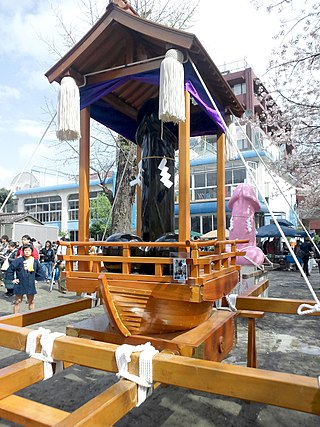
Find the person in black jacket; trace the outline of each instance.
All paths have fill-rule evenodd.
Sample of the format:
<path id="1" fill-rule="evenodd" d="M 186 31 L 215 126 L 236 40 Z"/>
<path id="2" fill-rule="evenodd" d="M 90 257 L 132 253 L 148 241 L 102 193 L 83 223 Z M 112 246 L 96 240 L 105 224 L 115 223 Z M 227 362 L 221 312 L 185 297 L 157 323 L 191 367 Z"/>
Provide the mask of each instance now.
<path id="1" fill-rule="evenodd" d="M 12 262 L 16 257 L 16 252 L 17 254 L 18 249 L 16 246 L 16 242 L 10 242 L 8 247 L 7 258 L 7 266 L 5 270 L 3 270 L 4 273 L 4 283 L 7 290 L 5 294 L 6 297 L 10 297 L 14 295 L 14 285 L 11 280 L 8 280 L 7 275 L 7 271 L 9 267 Z M 2 268 L 3 269 L 4 265 L 3 263 Z"/>
<path id="2" fill-rule="evenodd" d="M 47 240 L 44 247 L 40 250 L 39 254 L 40 258 L 40 262 L 42 266 L 45 276 L 45 280 L 47 280 L 47 282 L 50 282 L 52 277 L 53 268 L 55 256 L 54 250 L 53 250 L 51 242 Z"/>
<path id="3" fill-rule="evenodd" d="M 43 270 L 39 261 L 34 259 L 32 255 L 33 246 L 29 244 L 30 245 L 23 245 L 22 250 L 23 255 L 20 257 L 13 260 L 7 271 L 7 278 L 14 283 L 14 292 L 15 298 L 14 313 L 19 313 L 23 295 L 26 295 L 28 300 L 29 310 L 34 310 L 34 295 L 37 293 L 35 284 L 35 280 L 44 280 L 44 275 Z"/>
<path id="4" fill-rule="evenodd" d="M 300 246 L 297 252 L 297 255 L 302 259 L 303 263 L 303 269 L 306 275 L 306 276 L 310 276 L 309 270 L 308 267 L 309 257 L 310 259 L 311 253 L 313 248 L 309 238 L 307 237 L 306 236 L 305 240 Z"/>

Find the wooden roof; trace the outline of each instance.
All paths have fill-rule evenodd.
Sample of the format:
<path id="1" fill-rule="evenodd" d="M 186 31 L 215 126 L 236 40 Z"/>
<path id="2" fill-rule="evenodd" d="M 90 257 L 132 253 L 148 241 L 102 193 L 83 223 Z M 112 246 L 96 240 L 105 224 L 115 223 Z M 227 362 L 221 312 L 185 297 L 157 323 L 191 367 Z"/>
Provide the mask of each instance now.
<path id="1" fill-rule="evenodd" d="M 184 52 L 185 56 L 189 55 L 200 73 L 202 78 L 210 92 L 224 110 L 230 109 L 234 115 L 239 117 L 243 114 L 244 110 L 218 69 L 194 34 L 164 26 L 142 18 L 138 16 L 130 9 L 125 10 L 113 3 L 109 3 L 104 14 L 83 38 L 61 59 L 45 74 L 50 82 L 55 81 L 59 82 L 65 75 L 70 74 L 76 79 L 79 85 L 97 83 L 121 76 L 151 70 L 159 67 L 163 56 L 169 48 L 176 48 Z M 135 81 L 130 81 L 106 96 L 104 101 L 131 117 L 136 116 L 138 111 L 145 101 L 158 95 L 158 86 Z M 151 62 L 135 64 L 139 62 L 150 58 Z M 117 66 L 116 70 L 100 72 Z"/>

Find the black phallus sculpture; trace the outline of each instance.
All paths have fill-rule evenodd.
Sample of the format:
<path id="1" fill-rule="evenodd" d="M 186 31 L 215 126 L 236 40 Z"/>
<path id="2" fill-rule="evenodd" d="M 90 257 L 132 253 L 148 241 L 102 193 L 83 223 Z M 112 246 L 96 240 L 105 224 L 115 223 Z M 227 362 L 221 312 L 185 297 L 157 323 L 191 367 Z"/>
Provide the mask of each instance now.
<path id="1" fill-rule="evenodd" d="M 174 164 L 175 150 L 177 147 L 177 138 L 174 133 L 178 129 L 172 125 L 168 125 L 160 122 L 158 118 L 158 99 L 151 99 L 145 103 L 139 112 L 138 121 L 140 122 L 136 134 L 136 141 L 141 147 L 142 166 L 143 172 L 142 199 L 142 206 L 141 219 L 142 227 L 141 234 L 144 241 L 154 241 L 165 233 L 174 232 Z M 162 158 L 166 158 L 166 166 L 170 175 L 170 180 L 173 184 L 169 189 L 160 181 L 161 177 L 159 167 Z"/>
<path id="2" fill-rule="evenodd" d="M 127 233 L 117 233 L 110 236 L 105 240 L 108 242 L 140 242 L 143 240 L 138 236 Z M 103 247 L 103 255 L 108 256 L 122 256 L 123 250 L 121 246 L 111 246 L 109 247 Z M 113 263 L 104 262 L 104 266 L 108 271 L 119 272 L 121 271 L 121 263 L 111 262 Z M 144 249 L 139 247 L 131 248 L 131 256 L 136 256 L 140 257 L 144 256 Z M 132 264 L 131 268 L 133 272 L 134 271 L 139 271 L 142 265 L 138 264 Z"/>

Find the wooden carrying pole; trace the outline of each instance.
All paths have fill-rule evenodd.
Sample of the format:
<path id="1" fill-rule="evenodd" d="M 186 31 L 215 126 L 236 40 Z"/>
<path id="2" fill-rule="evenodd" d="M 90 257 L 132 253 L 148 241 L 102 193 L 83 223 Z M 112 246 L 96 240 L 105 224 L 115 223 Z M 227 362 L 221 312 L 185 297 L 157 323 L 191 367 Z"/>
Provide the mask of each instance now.
<path id="1" fill-rule="evenodd" d="M 190 97 L 189 93 L 185 90 L 185 106 L 186 118 L 185 122 L 180 122 L 179 125 L 179 212 L 178 216 L 179 232 L 179 241 L 184 242 L 190 239 Z"/>
<path id="2" fill-rule="evenodd" d="M 211 393 L 258 402 L 320 415 L 320 392 L 317 379 L 303 376 L 231 365 L 169 354 L 160 353 L 153 357 L 153 381 Z M 118 346 L 114 344 L 98 342 L 85 339 L 66 336 L 57 338 L 54 342 L 52 356 L 54 360 L 60 360 L 105 371 L 114 372 L 118 371 L 115 358 L 115 352 Z M 19 348 L 26 343 L 27 333 L 31 331 L 24 328 L 15 327 L 8 325 L 0 325 L 0 345 L 8 347 L 9 343 L 5 340 L 9 333 L 11 337 L 9 348 Z M 5 395 L 12 390 L 17 390 L 19 384 L 8 386 L 8 381 L 14 378 L 14 373 L 5 369 L 0 371 L 0 390 L 6 390 Z M 139 357 L 136 353 L 132 353 L 129 368 L 130 372 L 138 374 Z M 4 398 L 0 402 L 0 416 L 3 415 L 2 406 Z M 31 372 L 34 368 L 34 364 L 25 367 Z M 103 400 L 99 403 L 105 412 L 106 410 Z M 97 415 L 98 408 L 91 413 L 93 417 Z M 17 369 L 21 371 L 23 367 L 20 363 Z M 19 408 L 12 408 L 12 411 L 19 412 Z M 23 381 L 22 388 L 26 385 L 27 381 Z M 111 405 L 112 411 L 115 411 L 115 407 Z M 27 407 L 27 400 L 24 407 Z"/>
<path id="3" fill-rule="evenodd" d="M 79 217 L 78 221 L 79 227 L 78 241 L 89 241 L 89 196 L 90 174 L 90 110 L 88 106 L 87 108 L 82 109 L 80 114 L 81 126 L 81 133 L 79 159 Z"/>
<path id="4" fill-rule="evenodd" d="M 225 240 L 226 219 L 225 212 L 225 150 L 225 134 L 221 132 L 217 135 L 217 236 L 218 240 Z"/>
<path id="5" fill-rule="evenodd" d="M 136 235 L 140 237 L 141 237 L 141 229 L 142 231 L 141 225 L 142 197 L 142 193 L 140 185 L 136 185 Z M 136 152 L 137 152 L 136 158 L 137 168 L 136 174 L 137 173 L 138 175 L 138 165 L 141 160 L 141 147 L 137 144 Z"/>

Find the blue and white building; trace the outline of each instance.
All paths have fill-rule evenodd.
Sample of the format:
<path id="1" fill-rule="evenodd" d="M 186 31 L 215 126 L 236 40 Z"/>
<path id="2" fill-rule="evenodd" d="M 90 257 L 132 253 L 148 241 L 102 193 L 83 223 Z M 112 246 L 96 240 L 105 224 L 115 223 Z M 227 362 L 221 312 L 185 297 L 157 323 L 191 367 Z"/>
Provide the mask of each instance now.
<path id="1" fill-rule="evenodd" d="M 78 220 L 79 198 L 79 183 L 68 183 L 49 186 L 29 188 L 16 191 L 14 196 L 15 200 L 15 210 L 19 212 L 26 212 L 42 223 L 48 225 L 57 226 L 61 232 L 70 234 L 71 240 L 77 240 L 78 234 Z M 103 193 L 99 180 L 90 181 L 90 199 L 96 198 L 99 193 Z M 107 187 L 112 190 L 113 178 L 109 177 L 105 183 Z"/>

